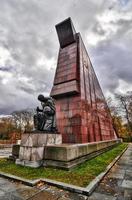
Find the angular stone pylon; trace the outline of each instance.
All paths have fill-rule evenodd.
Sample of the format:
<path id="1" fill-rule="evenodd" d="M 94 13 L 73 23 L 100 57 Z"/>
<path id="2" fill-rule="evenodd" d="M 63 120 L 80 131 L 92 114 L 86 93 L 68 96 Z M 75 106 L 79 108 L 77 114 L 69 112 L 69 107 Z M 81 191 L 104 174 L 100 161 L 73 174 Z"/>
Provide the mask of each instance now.
<path id="1" fill-rule="evenodd" d="M 112 125 L 112 121 L 107 104 L 95 73 L 91 62 L 86 49 L 82 40 L 80 33 L 76 33 L 70 18 L 69 18 L 64 21 L 56 25 L 56 28 L 59 40 L 60 46 L 57 65 L 54 81 L 53 87 L 51 91 L 51 96 L 55 99 L 56 109 L 56 114 L 58 131 L 62 134 L 63 143 L 83 143 L 116 139 L 117 138 Z"/>

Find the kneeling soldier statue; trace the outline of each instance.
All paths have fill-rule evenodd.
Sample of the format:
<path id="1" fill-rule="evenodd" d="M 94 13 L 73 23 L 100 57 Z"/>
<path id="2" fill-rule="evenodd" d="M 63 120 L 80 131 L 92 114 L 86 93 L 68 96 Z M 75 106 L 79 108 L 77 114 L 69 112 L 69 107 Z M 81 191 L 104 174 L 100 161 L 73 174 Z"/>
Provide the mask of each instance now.
<path id="1" fill-rule="evenodd" d="M 42 107 L 41 109 L 38 107 L 37 106 L 36 113 L 34 116 L 34 124 L 35 130 L 47 132 L 55 132 L 56 130 L 56 125 L 55 114 L 56 114 L 54 101 L 53 100 L 51 97 L 44 97 L 41 93 L 38 97 L 38 99 L 41 103 Z"/>

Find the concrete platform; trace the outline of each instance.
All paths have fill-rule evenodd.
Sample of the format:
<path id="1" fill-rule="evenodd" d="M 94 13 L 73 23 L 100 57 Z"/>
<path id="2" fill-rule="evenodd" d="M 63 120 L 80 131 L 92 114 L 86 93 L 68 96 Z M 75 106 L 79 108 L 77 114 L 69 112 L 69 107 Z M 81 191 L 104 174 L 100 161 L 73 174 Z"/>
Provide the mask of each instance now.
<path id="1" fill-rule="evenodd" d="M 112 148 L 116 145 L 122 141 L 119 139 L 115 139 L 117 140 L 113 140 L 96 142 L 81 144 L 68 144 L 54 145 L 50 145 L 46 147 L 45 151 L 44 166 L 47 166 L 61 168 L 69 170 L 70 169 L 85 161 L 90 159 Z"/>

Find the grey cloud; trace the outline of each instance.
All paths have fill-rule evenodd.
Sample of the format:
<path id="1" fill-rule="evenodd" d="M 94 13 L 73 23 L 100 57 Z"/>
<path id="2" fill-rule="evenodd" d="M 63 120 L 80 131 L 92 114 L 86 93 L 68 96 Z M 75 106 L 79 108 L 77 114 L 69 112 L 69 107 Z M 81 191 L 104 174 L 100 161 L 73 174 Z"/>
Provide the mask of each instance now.
<path id="1" fill-rule="evenodd" d="M 122 41 L 124 45 L 120 45 L 121 41 L 116 41 L 110 42 L 109 40 L 109 43 L 103 42 L 105 43 L 99 44 L 95 49 L 94 48 L 92 53 L 94 54 L 93 63 L 94 61 L 95 70 L 97 73 L 102 86 L 103 87 L 105 91 L 108 90 L 112 92 L 112 93 L 118 88 L 119 84 L 119 80 L 122 80 L 130 84 L 132 84 L 132 72 L 131 67 L 132 59 L 131 54 L 132 56 L 132 48 L 128 48 L 127 43 L 126 43 Z M 129 41 L 129 45 L 131 46 L 132 42 Z"/>
<path id="2" fill-rule="evenodd" d="M 98 34 L 102 36 L 103 35 L 105 35 L 105 32 L 99 23 L 98 22 L 93 26 L 92 30 L 93 32 Z"/>
<path id="3" fill-rule="evenodd" d="M 22 90 L 27 93 L 30 94 L 34 93 L 34 90 L 33 89 L 22 86 L 20 86 L 19 89 Z"/>
<path id="4" fill-rule="evenodd" d="M 110 14 L 115 14 L 115 17 L 112 17 L 110 22 L 108 17 L 108 24 L 109 25 L 113 26 L 113 30 L 111 30 L 112 35 L 111 33 L 108 37 L 107 32 L 109 28 L 109 27 L 106 29 L 105 27 L 104 29 L 104 24 L 98 19 L 96 20 L 91 29 L 91 31 L 97 34 L 97 36 L 104 36 L 104 39 L 102 40 L 106 40 L 106 42 L 112 41 L 116 39 L 124 37 L 124 36 L 127 32 L 128 31 L 132 30 L 132 12 L 131 14 L 132 6 L 132 1 L 126 1 L 128 2 L 124 4 L 120 3 L 123 2 L 119 0 L 117 1 L 111 1 L 111 5 L 109 8 L 109 5 L 103 7 L 103 8 L 105 7 L 104 12 L 103 12 L 99 14 L 103 14 L 105 12 L 106 17 L 105 22 L 107 25 L 107 18 L 109 15 Z M 108 1 L 110 5 L 110 3 L 108 0 L 107 3 Z M 101 39 L 100 42 L 102 43 Z"/>
<path id="5" fill-rule="evenodd" d="M 131 56 L 132 49 L 127 49 L 126 42 L 130 43 L 129 37 L 125 38 L 126 31 L 131 29 L 131 22 L 122 19 L 113 25 L 120 27 L 117 33 L 113 36 L 109 38 L 106 37 L 104 41 L 100 41 L 94 48 L 87 44 L 87 34 L 91 31 L 98 34 L 99 36 L 106 35 L 100 23 L 97 20 L 97 16 L 101 15 L 104 11 L 111 9 L 117 9 L 112 1 L 96 0 L 86 0 L 82 1 L 78 0 L 67 0 L 66 3 L 61 0 L 29 0 L 31 1 L 23 0 L 0 0 L 0 5 L 1 9 L 0 16 L 0 46 L 8 50 L 10 54 L 10 59 L 5 60 L 5 65 L 0 68 L 1 72 L 10 72 L 12 76 L 9 81 L 5 84 L 2 83 L 2 77 L 0 77 L 0 91 L 1 95 L 0 102 L 0 113 L 8 113 L 14 110 L 21 109 L 28 107 L 35 107 L 37 104 L 37 95 L 40 93 L 48 94 L 50 92 L 53 82 L 59 47 L 57 35 L 54 27 L 57 23 L 70 16 L 74 23 L 76 30 L 81 32 L 84 42 L 92 60 L 94 68 L 105 91 L 110 90 L 112 93 L 119 85 L 119 79 L 123 79 L 127 82 L 131 82 L 130 76 L 131 76 L 130 70 Z M 127 6 L 128 12 L 130 9 L 130 2 Z M 43 57 L 43 63 L 37 62 Z M 22 81 L 21 77 L 25 78 L 28 81 Z M 123 44 L 121 48 L 119 44 Z M 4 78 L 9 78 L 5 76 Z"/>
<path id="6" fill-rule="evenodd" d="M 8 72 L 12 71 L 13 67 L 11 66 L 3 66 L 5 67 L 0 67 L 0 71 Z"/>

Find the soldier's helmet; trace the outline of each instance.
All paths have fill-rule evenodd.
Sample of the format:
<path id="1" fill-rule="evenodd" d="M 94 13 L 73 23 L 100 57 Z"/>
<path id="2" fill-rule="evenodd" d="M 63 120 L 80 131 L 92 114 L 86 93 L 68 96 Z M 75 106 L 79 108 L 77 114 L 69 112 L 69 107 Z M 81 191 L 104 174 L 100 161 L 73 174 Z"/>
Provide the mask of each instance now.
<path id="1" fill-rule="evenodd" d="M 38 100 L 42 102 L 45 102 L 49 99 L 47 97 L 43 97 L 45 96 L 41 94 L 39 95 L 38 96 Z"/>

